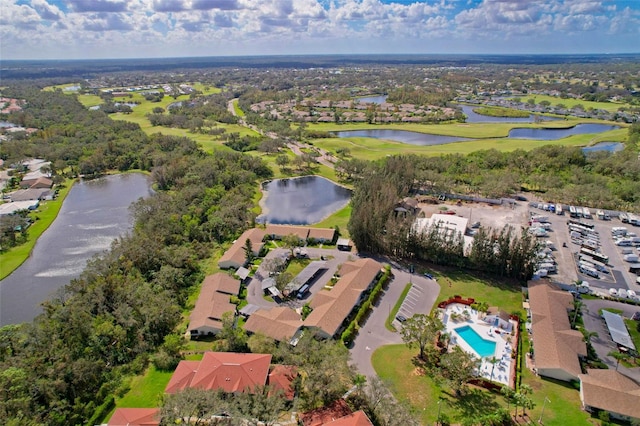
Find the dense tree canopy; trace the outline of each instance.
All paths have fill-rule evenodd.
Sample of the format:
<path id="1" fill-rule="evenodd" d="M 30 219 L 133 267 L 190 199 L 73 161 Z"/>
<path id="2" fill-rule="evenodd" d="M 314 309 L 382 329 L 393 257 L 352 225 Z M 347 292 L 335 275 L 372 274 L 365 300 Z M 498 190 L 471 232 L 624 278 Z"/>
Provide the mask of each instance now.
<path id="1" fill-rule="evenodd" d="M 106 397 L 114 392 L 124 375 L 142 371 L 147 364 L 149 355 L 161 346 L 168 354 L 177 346 L 166 339 L 181 319 L 181 311 L 190 287 L 202 280 L 199 263 L 218 244 L 234 238 L 253 223 L 254 215 L 250 209 L 257 179 L 270 177 L 270 170 L 261 160 L 236 153 L 222 152 L 206 155 L 189 139 L 157 135 L 148 138 L 135 124 L 109 120 L 101 111 L 87 111 L 71 96 L 55 92 L 40 92 L 29 89 L 12 92 L 14 96 L 26 99 L 28 106 L 19 117 L 21 124 L 41 128 L 39 134 L 27 142 L 3 145 L 3 157 L 13 160 L 36 156 L 63 163 L 87 174 L 100 173 L 113 168 L 141 168 L 150 171 L 158 193 L 131 206 L 135 220 L 134 231 L 113 243 L 111 251 L 91 261 L 83 273 L 44 304 L 44 312 L 31 323 L 18 326 L 7 326 L 0 329 L 0 379 L 3 389 L 13 389 L 0 402 L 0 424 L 83 425 Z"/>

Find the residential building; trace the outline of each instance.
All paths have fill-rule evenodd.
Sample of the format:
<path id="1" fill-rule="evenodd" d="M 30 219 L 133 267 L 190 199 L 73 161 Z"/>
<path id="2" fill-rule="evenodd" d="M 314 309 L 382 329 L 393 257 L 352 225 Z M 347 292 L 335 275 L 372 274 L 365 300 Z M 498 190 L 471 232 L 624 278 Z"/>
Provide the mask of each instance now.
<path id="1" fill-rule="evenodd" d="M 640 420 L 640 384 L 618 372 L 610 369 L 588 369 L 586 374 L 579 374 L 580 384 L 580 398 L 584 409 L 588 411 L 600 410 L 604 410 L 610 413 L 611 417 L 625 421 Z"/>
<path id="2" fill-rule="evenodd" d="M 275 390 L 282 390 L 289 400 L 293 398 L 292 382 L 297 374 L 294 367 L 278 365 L 271 366 L 272 354 L 235 353 L 231 352 L 206 352 L 201 361 L 181 361 L 175 371 L 165 389 L 166 393 L 172 394 L 188 388 L 197 388 L 205 390 L 221 390 L 228 393 L 246 392 L 251 394 L 258 386 L 270 386 Z"/>
<path id="3" fill-rule="evenodd" d="M 533 359 L 538 375 L 564 381 L 577 381 L 582 372 L 580 364 L 580 357 L 585 357 L 587 353 L 586 346 L 581 331 L 572 329 L 569 321 L 568 312 L 573 302 L 573 295 L 558 288 L 545 280 L 530 281 L 528 287 L 531 318 L 531 328 L 533 344 Z"/>
<path id="4" fill-rule="evenodd" d="M 330 290 L 324 289 L 314 295 L 310 303 L 312 311 L 304 322 L 305 327 L 315 328 L 324 338 L 331 338 L 337 335 L 343 328 L 343 324 L 355 307 L 359 305 L 368 290 L 372 288 L 382 270 L 382 264 L 372 259 L 359 259 L 355 261 L 345 262 L 340 269 L 340 278 Z"/>
<path id="5" fill-rule="evenodd" d="M 230 296 L 239 294 L 240 288 L 240 281 L 224 273 L 217 273 L 206 277 L 202 284 L 200 294 L 190 315 L 189 329 L 192 338 L 196 338 L 200 336 L 212 335 L 216 334 L 221 330 L 223 326 L 222 322 L 223 316 L 226 312 L 235 312 L 236 306 L 230 302 Z"/>
<path id="6" fill-rule="evenodd" d="M 289 341 L 297 335 L 303 325 L 302 317 L 294 310 L 285 306 L 279 306 L 268 310 L 261 309 L 251 314 L 246 322 L 244 327 L 247 332 L 261 334 L 272 338 L 278 341 Z"/>
<path id="7" fill-rule="evenodd" d="M 231 268 L 238 269 L 246 264 L 247 258 L 245 249 L 247 239 L 251 240 L 253 256 L 259 256 L 264 244 L 265 232 L 259 228 L 253 228 L 244 232 L 221 257 L 218 262 L 218 266 L 222 269 L 227 269 Z"/>
<path id="8" fill-rule="evenodd" d="M 161 411 L 157 408 L 117 408 L 114 412 L 106 426 L 158 426 L 160 423 L 159 415 Z"/>

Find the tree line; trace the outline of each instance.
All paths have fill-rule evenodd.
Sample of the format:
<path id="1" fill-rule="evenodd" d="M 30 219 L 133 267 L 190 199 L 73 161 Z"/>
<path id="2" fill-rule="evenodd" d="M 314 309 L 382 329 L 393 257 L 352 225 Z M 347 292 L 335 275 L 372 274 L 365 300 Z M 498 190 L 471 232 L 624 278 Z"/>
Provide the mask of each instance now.
<path id="1" fill-rule="evenodd" d="M 468 268 L 487 272 L 495 275 L 523 280 L 527 280 L 533 274 L 536 249 L 536 238 L 525 232 L 518 232 L 509 226 L 501 230 L 482 230 L 475 235 L 469 253 L 465 253 L 465 243 L 461 233 L 445 232 L 437 223 L 426 229 L 418 229 L 415 224 L 415 216 L 398 214 L 394 209 L 399 201 L 420 187 L 419 178 L 423 160 L 430 160 L 417 157 L 392 156 L 379 163 L 370 163 L 362 169 L 355 181 L 354 192 L 351 200 L 352 212 L 348 226 L 351 237 L 360 251 L 378 254 L 387 254 L 401 258 L 424 260 L 437 264 Z"/>

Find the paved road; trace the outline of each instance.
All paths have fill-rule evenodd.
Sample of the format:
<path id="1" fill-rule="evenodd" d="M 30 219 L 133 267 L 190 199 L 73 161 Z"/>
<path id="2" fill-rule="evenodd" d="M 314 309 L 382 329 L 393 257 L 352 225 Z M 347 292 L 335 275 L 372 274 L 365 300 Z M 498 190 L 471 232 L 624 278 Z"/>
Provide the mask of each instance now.
<path id="1" fill-rule="evenodd" d="M 321 256 L 326 256 L 328 270 L 316 279 L 309 290 L 310 294 L 300 301 L 296 299 L 286 305 L 294 308 L 302 305 L 311 299 L 311 294 L 315 294 L 325 286 L 336 272 L 339 265 L 351 259 L 359 258 L 354 254 L 333 249 L 326 249 L 311 247 L 306 247 L 305 249 L 312 260 L 320 260 Z M 253 277 L 248 286 L 247 300 L 249 304 L 253 304 L 265 309 L 270 309 L 278 305 L 274 302 L 270 302 L 264 299 L 261 287 L 262 280 L 258 277 L 267 277 L 268 273 L 260 266 L 255 275 L 259 278 Z M 264 259 L 271 259 L 287 252 L 287 249 L 277 249 L 269 251 Z"/>
<path id="2" fill-rule="evenodd" d="M 388 331 L 385 327 L 386 320 L 391 310 L 401 295 L 407 283 L 412 282 L 417 288 L 421 289 L 424 295 L 421 299 L 419 306 L 414 307 L 414 313 L 430 313 L 440 291 L 439 285 L 434 281 L 415 274 L 410 274 L 406 271 L 394 267 L 392 270 L 394 277 L 378 304 L 373 309 L 365 324 L 363 325 L 350 350 L 353 363 L 361 374 L 371 378 L 376 374 L 371 363 L 372 353 L 378 348 L 384 345 L 402 343 L 402 339 L 399 333 Z"/>
<path id="3" fill-rule="evenodd" d="M 612 369 L 616 368 L 616 360 L 606 354 L 617 349 L 615 343 L 611 340 L 604 321 L 598 313 L 601 308 L 613 308 L 622 310 L 624 318 L 630 318 L 634 312 L 640 310 L 639 306 L 630 305 L 623 303 L 605 300 L 583 300 L 584 306 L 583 311 L 583 319 L 585 327 L 588 331 L 596 332 L 598 336 L 592 339 L 592 344 L 599 358 Z M 640 382 L 640 367 L 631 369 L 619 364 L 618 371 Z"/>

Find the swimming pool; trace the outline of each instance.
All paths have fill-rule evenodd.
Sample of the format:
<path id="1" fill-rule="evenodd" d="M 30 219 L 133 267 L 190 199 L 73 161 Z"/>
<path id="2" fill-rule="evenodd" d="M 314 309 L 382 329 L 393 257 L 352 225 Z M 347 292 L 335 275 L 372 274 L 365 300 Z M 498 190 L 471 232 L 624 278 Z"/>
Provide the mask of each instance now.
<path id="1" fill-rule="evenodd" d="M 472 328 L 468 325 L 454 329 L 459 336 L 468 344 L 469 344 L 478 355 L 481 358 L 487 357 L 495 355 L 496 343 L 483 338 Z"/>

